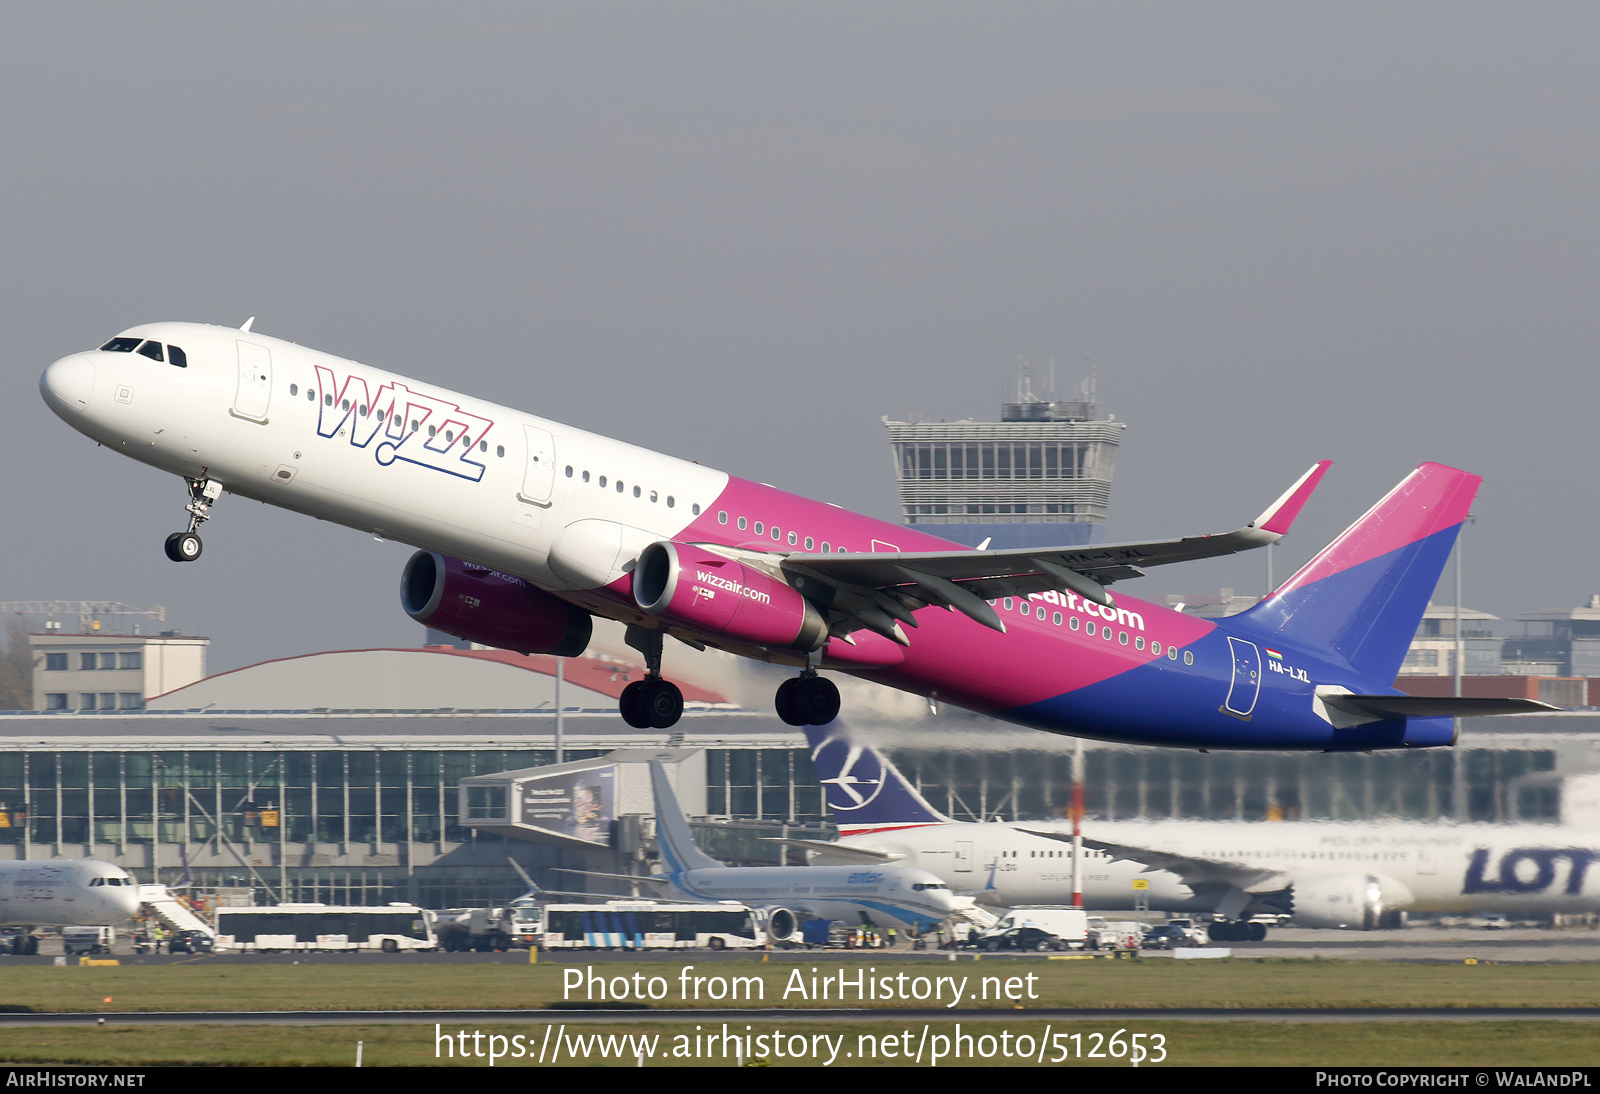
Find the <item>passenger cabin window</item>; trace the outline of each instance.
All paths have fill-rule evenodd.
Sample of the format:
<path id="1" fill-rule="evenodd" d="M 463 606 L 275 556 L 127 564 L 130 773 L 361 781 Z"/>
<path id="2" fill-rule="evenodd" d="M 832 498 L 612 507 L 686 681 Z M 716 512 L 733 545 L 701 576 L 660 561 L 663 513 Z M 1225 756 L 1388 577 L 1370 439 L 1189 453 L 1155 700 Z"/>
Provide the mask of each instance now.
<path id="1" fill-rule="evenodd" d="M 187 368 L 187 361 L 185 352 L 179 347 L 172 345 L 168 345 L 167 348 L 169 363 L 176 367 Z"/>
<path id="2" fill-rule="evenodd" d="M 118 337 L 109 341 L 101 347 L 101 351 L 112 352 L 132 352 L 140 343 L 142 339 L 126 337 Z"/>
<path id="3" fill-rule="evenodd" d="M 147 340 L 138 347 L 138 353 L 155 361 L 164 363 L 165 360 L 161 343 Z"/>

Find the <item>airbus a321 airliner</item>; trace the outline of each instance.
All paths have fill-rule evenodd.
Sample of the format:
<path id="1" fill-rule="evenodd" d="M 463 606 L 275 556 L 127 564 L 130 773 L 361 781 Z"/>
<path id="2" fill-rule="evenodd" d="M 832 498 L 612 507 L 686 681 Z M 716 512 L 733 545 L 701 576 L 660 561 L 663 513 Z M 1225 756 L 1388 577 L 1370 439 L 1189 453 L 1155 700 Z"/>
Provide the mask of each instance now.
<path id="1" fill-rule="evenodd" d="M 776 692 L 777 713 L 790 725 L 827 724 L 839 711 L 838 689 L 816 670 L 831 668 L 1038 729 L 1111 740 L 1204 748 L 1343 750 L 1450 745 L 1455 715 L 1545 708 L 1519 700 L 1418 699 L 1393 692 L 1395 674 L 1481 479 L 1446 466 L 1425 463 L 1254 610 L 1217 623 L 1107 592 L 1106 585 L 1152 566 L 1232 553 L 1279 540 L 1327 468 L 1318 463 L 1258 519 L 1231 533 L 1171 541 L 1072 548 L 978 551 L 721 472 L 253 332 L 206 325 L 164 322 L 131 328 L 103 345 L 53 362 L 40 379 L 45 402 L 71 426 L 105 446 L 186 480 L 189 527 L 168 537 L 167 554 L 177 562 L 200 556 L 198 528 L 225 491 L 421 547 L 401 576 L 402 607 L 416 620 L 461 637 L 510 650 L 574 656 L 588 645 L 593 614 L 623 621 L 648 673 L 623 693 L 620 712 L 632 726 L 668 728 L 682 713 L 680 689 L 662 677 L 664 636 L 797 668 Z"/>

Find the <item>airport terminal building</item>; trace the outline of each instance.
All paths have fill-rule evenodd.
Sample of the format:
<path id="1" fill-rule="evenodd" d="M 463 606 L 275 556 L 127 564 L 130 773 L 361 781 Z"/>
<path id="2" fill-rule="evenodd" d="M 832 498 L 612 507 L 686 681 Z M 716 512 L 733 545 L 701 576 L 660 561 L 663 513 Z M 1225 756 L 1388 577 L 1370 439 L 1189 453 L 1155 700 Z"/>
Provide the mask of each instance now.
<path id="1" fill-rule="evenodd" d="M 362 904 L 409 900 L 433 907 L 487 904 L 515 897 L 525 888 L 506 861 L 512 857 L 548 889 L 611 891 L 606 883 L 562 870 L 647 873 L 653 820 L 635 803 L 588 845 L 526 838 L 473 823 L 461 780 L 554 764 L 582 760 L 623 749 L 703 750 L 703 763 L 684 764 L 685 776 L 704 782 L 681 790 L 707 851 L 731 862 L 775 862 L 779 853 L 762 836 L 827 834 L 828 817 L 804 739 L 768 710 L 745 710 L 702 691 L 692 695 L 683 720 L 670 730 L 632 730 L 617 716 L 615 698 L 637 667 L 594 657 L 565 662 L 559 699 L 552 661 L 484 650 L 342 651 L 266 664 L 200 682 L 140 709 L 0 713 L 0 858 L 92 857 L 123 865 L 145 882 L 254 889 L 257 899 Z M 1088 743 L 1087 818 L 1305 819 L 1600 823 L 1600 712 L 1465 719 L 1457 748 L 1365 754 L 1201 753 Z M 1071 740 L 950 710 L 851 723 L 881 743 L 931 803 L 958 819 L 1033 819 L 1063 815 L 1070 797 Z M 358 700 L 405 694 L 416 706 L 313 706 L 324 684 Z M 504 705 L 442 710 L 446 694 L 496 700 Z M 285 705 L 221 706 L 229 694 L 257 699 L 276 692 Z"/>

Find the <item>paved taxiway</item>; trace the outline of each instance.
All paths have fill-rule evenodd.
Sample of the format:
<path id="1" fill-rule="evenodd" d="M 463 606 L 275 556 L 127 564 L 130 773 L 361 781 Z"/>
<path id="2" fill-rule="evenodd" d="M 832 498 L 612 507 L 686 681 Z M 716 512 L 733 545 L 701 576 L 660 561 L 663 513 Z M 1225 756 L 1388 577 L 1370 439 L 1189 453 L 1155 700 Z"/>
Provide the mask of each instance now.
<path id="1" fill-rule="evenodd" d="M 1521 929 L 1498 931 L 1414 927 L 1396 931 L 1366 932 L 1285 928 L 1273 930 L 1266 941 L 1225 944 L 1240 957 L 1367 960 L 1460 963 L 1471 959 L 1483 962 L 1600 963 L 1600 930 Z M 400 963 L 451 965 L 489 963 L 526 964 L 529 956 L 521 950 L 498 953 L 416 953 L 389 955 L 370 953 L 305 953 L 202 955 L 133 955 L 127 943 L 120 943 L 112 955 L 125 965 L 158 965 L 187 963 L 258 964 L 377 964 Z M 595 964 L 614 962 L 748 962 L 761 960 L 762 951 L 606 951 L 562 950 L 539 953 L 539 962 Z M 769 961 L 812 961 L 828 956 L 876 961 L 914 960 L 948 960 L 949 952 L 932 949 L 920 951 L 902 947 L 892 950 L 772 950 Z M 61 947 L 58 940 L 46 939 L 38 957 L 0 956 L 0 965 L 52 964 Z M 1004 953 L 982 955 L 982 960 L 1043 960 L 1052 955 Z M 1142 951 L 1141 959 L 1171 959 L 1169 951 Z M 975 953 L 967 949 L 957 953 L 957 961 L 972 961 Z"/>

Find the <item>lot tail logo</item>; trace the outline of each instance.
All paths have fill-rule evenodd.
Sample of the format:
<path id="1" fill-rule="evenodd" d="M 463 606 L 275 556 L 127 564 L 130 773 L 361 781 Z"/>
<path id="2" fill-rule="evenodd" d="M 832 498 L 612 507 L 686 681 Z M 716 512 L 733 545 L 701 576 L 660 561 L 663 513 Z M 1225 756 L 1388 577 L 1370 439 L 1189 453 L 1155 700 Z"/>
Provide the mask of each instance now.
<path id="1" fill-rule="evenodd" d="M 319 407 L 318 434 L 326 438 L 348 435 L 351 446 L 364 449 L 371 446 L 375 459 L 385 467 L 399 460 L 480 482 L 486 466 L 473 457 L 487 450 L 485 438 L 494 422 L 465 411 L 453 402 L 410 390 L 405 384 L 387 380 L 373 392 L 365 379 L 352 373 L 340 384 L 331 369 L 316 365 Z"/>
<path id="2" fill-rule="evenodd" d="M 1489 893 L 1530 894 L 1547 892 L 1556 882 L 1557 862 L 1567 863 L 1566 880 L 1560 891 L 1565 895 L 1578 895 L 1582 891 L 1590 864 L 1599 856 L 1600 852 L 1579 848 L 1522 848 L 1509 851 L 1502 856 L 1495 877 L 1486 876 L 1492 851 L 1487 848 L 1477 848 L 1468 864 L 1462 894 Z"/>
<path id="3" fill-rule="evenodd" d="M 883 765 L 875 751 L 838 736 L 831 736 L 813 749 L 812 760 L 818 770 L 829 809 L 835 812 L 853 812 L 870 803 L 882 792 L 885 783 Z M 830 776 L 825 773 L 836 769 L 836 774 Z"/>

